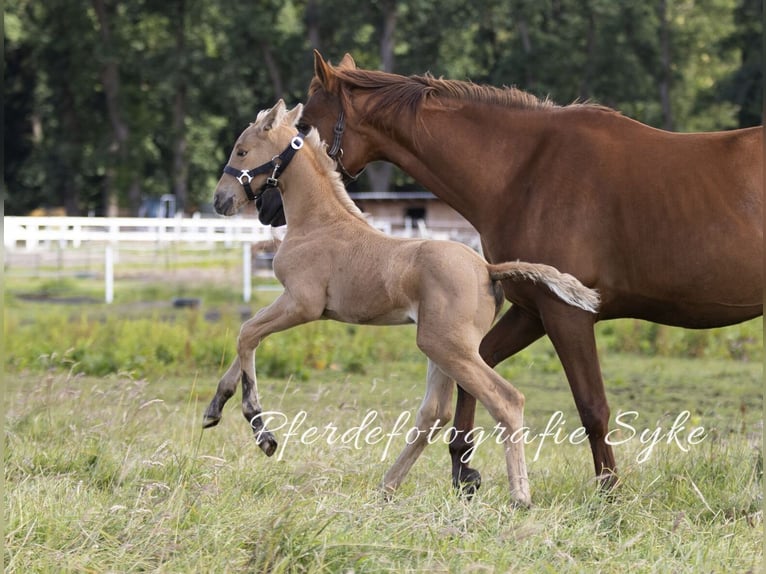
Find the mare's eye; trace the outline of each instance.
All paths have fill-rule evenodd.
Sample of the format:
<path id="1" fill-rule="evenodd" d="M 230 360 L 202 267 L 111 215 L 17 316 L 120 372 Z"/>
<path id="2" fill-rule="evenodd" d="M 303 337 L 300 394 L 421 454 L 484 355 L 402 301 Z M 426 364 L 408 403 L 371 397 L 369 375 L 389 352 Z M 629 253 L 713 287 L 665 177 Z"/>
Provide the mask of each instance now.
<path id="1" fill-rule="evenodd" d="M 247 155 L 247 151 L 245 150 L 238 150 L 235 154 L 239 157 L 243 157 Z"/>

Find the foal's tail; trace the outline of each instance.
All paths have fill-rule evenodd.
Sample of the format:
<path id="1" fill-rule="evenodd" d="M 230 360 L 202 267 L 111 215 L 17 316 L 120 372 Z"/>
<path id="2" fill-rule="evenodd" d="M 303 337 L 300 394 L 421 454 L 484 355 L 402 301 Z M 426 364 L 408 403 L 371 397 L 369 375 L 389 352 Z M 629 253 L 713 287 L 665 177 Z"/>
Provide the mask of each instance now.
<path id="1" fill-rule="evenodd" d="M 529 280 L 535 283 L 542 283 L 564 302 L 595 314 L 599 310 L 600 298 L 598 292 L 585 286 L 575 277 L 567 273 L 562 273 L 550 265 L 522 262 L 518 261 L 498 264 L 488 264 L 489 276 L 494 280 L 508 279 L 515 280 Z"/>

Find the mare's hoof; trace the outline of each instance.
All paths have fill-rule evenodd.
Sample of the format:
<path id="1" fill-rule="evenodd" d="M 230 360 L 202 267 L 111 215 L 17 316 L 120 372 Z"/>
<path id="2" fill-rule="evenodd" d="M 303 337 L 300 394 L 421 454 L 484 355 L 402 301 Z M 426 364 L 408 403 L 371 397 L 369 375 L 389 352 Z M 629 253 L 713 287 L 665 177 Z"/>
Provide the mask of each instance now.
<path id="1" fill-rule="evenodd" d="M 464 496 L 467 500 L 471 500 L 481 486 L 481 475 L 479 471 L 475 469 L 467 468 L 461 475 L 458 481 L 453 479 L 453 485 L 459 495 Z"/>
<path id="2" fill-rule="evenodd" d="M 210 416 L 206 414 L 203 417 L 203 421 L 202 425 L 204 429 L 210 428 L 216 426 L 220 422 L 221 418 L 220 416 L 216 417 Z"/>
<path id="3" fill-rule="evenodd" d="M 610 472 L 606 472 L 597 477 L 599 484 L 601 490 L 607 493 L 611 492 L 618 487 L 619 483 L 619 478 L 616 473 Z"/>
<path id="4" fill-rule="evenodd" d="M 379 491 L 382 502 L 386 503 L 390 503 L 394 498 L 396 492 L 396 488 L 391 486 L 387 486 L 384 484 L 379 485 Z"/>
<path id="5" fill-rule="evenodd" d="M 278 444 L 276 440 L 272 434 L 268 431 L 259 431 L 256 434 L 256 441 L 258 445 L 265 454 L 270 457 L 275 453 L 277 448 Z"/>

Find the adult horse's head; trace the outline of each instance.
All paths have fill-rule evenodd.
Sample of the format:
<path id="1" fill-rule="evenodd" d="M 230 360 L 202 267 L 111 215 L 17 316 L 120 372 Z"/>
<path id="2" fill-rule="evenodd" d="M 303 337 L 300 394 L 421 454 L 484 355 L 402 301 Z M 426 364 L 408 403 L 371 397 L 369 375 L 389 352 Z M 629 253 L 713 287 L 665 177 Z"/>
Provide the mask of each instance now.
<path id="1" fill-rule="evenodd" d="M 228 162 L 214 192 L 214 207 L 216 212 L 222 215 L 233 215 L 244 205 L 250 201 L 255 201 L 260 221 L 265 224 L 284 225 L 285 221 L 281 198 L 278 188 L 278 177 L 287 166 L 295 153 L 302 145 L 302 135 L 295 135 L 295 125 L 302 112 L 301 103 L 288 112 L 282 99 L 275 106 L 259 113 L 256 121 L 243 131 L 236 141 Z"/>
<path id="2" fill-rule="evenodd" d="M 308 98 L 300 121 L 303 125 L 316 127 L 322 140 L 328 143 L 327 153 L 337 162 L 339 170 L 346 180 L 355 181 L 372 158 L 369 152 L 369 143 L 360 131 L 358 122 L 348 94 L 343 88 L 343 84 L 338 72 L 357 70 L 352 56 L 346 53 L 337 68 L 332 66 L 315 49 L 314 54 L 314 76 L 309 87 Z"/>

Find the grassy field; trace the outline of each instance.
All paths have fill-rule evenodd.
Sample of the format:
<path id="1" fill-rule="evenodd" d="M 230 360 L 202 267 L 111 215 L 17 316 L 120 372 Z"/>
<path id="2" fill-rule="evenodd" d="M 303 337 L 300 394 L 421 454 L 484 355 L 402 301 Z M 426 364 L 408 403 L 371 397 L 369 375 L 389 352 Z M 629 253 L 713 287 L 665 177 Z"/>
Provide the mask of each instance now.
<path id="1" fill-rule="evenodd" d="M 406 440 L 395 432 L 401 417 L 414 416 L 424 389 L 425 363 L 414 346 L 414 328 L 359 328 L 330 323 L 313 324 L 270 338 L 259 348 L 259 384 L 264 408 L 283 413 L 287 425 L 276 432 L 281 448 L 272 459 L 261 454 L 234 398 L 217 428 L 201 431 L 201 415 L 231 354 L 243 307 L 220 287 L 184 287 L 183 295 L 202 298 L 199 309 L 178 310 L 169 305 L 175 286 L 119 281 L 115 305 L 61 305 L 19 299 L 18 294 L 52 292 L 65 298 L 93 288 L 69 280 L 40 282 L 25 279 L 5 285 L 5 570 L 15 572 L 759 572 L 763 556 L 762 461 L 762 320 L 718 331 L 687 332 L 626 321 L 601 325 L 598 332 L 623 484 L 611 498 L 596 491 L 589 448 L 539 436 L 557 420 L 564 439 L 580 426 L 566 380 L 548 341 L 541 341 L 498 368 L 527 396 L 526 420 L 532 441 L 526 447 L 534 505 L 529 511 L 511 509 L 501 448 L 490 440 L 480 446 L 472 464 L 483 472 L 483 486 L 472 501 L 452 493 L 447 448 L 439 441 L 427 449 L 394 499 L 384 502 L 376 486 Z M 338 429 L 331 442 L 326 433 L 310 444 L 286 433 L 290 423 L 296 431 Z M 365 433 L 375 426 L 391 436 L 376 444 L 364 443 Z M 685 411 L 684 429 L 668 442 L 667 432 Z M 489 431 L 494 424 L 480 407 L 476 423 Z M 265 289 L 249 307 L 254 310 L 274 296 Z M 693 445 L 686 442 L 695 427 L 704 429 Z"/>

